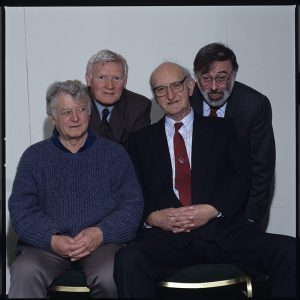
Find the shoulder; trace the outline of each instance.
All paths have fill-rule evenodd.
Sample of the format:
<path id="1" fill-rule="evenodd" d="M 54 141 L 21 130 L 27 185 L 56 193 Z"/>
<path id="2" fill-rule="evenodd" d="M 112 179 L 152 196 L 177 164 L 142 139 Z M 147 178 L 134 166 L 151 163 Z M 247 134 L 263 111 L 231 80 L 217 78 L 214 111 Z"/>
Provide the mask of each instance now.
<path id="1" fill-rule="evenodd" d="M 25 156 L 37 154 L 45 154 L 46 151 L 53 146 L 54 146 L 51 140 L 51 138 L 41 141 L 35 143 L 30 146 L 23 152 L 23 156 Z"/>
<path id="2" fill-rule="evenodd" d="M 271 104 L 268 98 L 264 95 L 251 87 L 239 82 L 235 82 L 235 84 L 231 95 L 228 100 L 228 103 L 232 102 L 239 112 L 248 117 L 255 118 L 258 116 L 265 116 L 271 114 L 272 110 Z"/>
<path id="3" fill-rule="evenodd" d="M 51 157 L 54 152 L 53 149 L 54 145 L 51 140 L 52 139 L 48 139 L 36 143 L 28 147 L 22 154 L 19 161 L 18 168 L 19 170 L 23 168 L 38 169 L 45 161 L 48 156 L 51 161 L 54 161 Z"/>
<path id="4" fill-rule="evenodd" d="M 127 89 L 124 89 L 124 96 L 126 100 L 129 104 L 135 105 L 146 106 L 151 105 L 151 100 L 148 98 L 142 95 L 135 92 L 131 91 Z"/>
<path id="5" fill-rule="evenodd" d="M 157 122 L 147 126 L 131 134 L 132 137 L 138 138 L 149 137 L 154 136 L 164 130 L 164 118 L 163 118 Z"/>
<path id="6" fill-rule="evenodd" d="M 242 99 L 247 99 L 251 98 L 251 101 L 255 103 L 264 102 L 269 102 L 268 97 L 263 94 L 255 89 L 243 83 L 236 81 L 232 92 L 232 96 L 236 96 Z"/>

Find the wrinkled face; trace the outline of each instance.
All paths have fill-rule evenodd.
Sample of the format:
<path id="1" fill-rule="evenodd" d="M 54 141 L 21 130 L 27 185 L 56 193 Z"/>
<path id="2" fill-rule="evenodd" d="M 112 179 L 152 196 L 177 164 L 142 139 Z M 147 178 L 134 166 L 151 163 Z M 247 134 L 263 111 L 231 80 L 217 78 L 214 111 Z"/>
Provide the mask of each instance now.
<path id="1" fill-rule="evenodd" d="M 86 78 L 87 86 L 90 86 L 93 95 L 98 102 L 105 105 L 112 105 L 116 103 L 120 99 L 122 92 L 125 87 L 127 82 L 127 78 L 125 78 L 124 70 L 122 64 L 117 62 L 107 62 L 103 64 L 99 63 L 93 64 L 90 73 L 86 73 Z"/>
<path id="2" fill-rule="evenodd" d="M 193 92 L 195 82 L 188 79 L 183 71 L 178 65 L 170 63 L 165 63 L 158 67 L 154 72 L 152 76 L 152 87 L 157 101 L 160 106 L 168 116 L 176 121 L 180 121 L 189 113 L 191 109 L 190 107 L 189 96 L 191 96 Z"/>
<path id="3" fill-rule="evenodd" d="M 224 61 L 215 61 L 211 66 L 209 72 L 200 74 L 199 72 L 197 75 L 197 82 L 200 90 L 205 100 L 210 106 L 215 107 L 219 107 L 223 105 L 227 100 L 231 93 L 235 79 L 235 72 L 232 72 L 232 66 L 230 60 Z"/>
<path id="4" fill-rule="evenodd" d="M 87 105 L 84 100 L 75 100 L 73 96 L 63 92 L 61 92 L 57 97 L 55 101 L 54 112 L 50 118 L 53 124 L 59 132 L 61 138 L 65 140 L 75 139 L 79 139 L 83 137 L 87 132 L 89 121 L 89 115 Z"/>

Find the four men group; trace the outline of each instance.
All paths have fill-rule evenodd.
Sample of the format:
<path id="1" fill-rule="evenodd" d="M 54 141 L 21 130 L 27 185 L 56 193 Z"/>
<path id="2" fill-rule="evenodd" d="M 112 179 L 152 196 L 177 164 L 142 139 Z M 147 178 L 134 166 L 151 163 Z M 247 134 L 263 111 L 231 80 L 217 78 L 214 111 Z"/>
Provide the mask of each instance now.
<path id="1" fill-rule="evenodd" d="M 234 263 L 251 274 L 260 273 L 268 274 L 272 282 L 272 296 L 295 296 L 296 283 L 295 238 L 264 233 L 260 226 L 268 202 L 275 161 L 275 145 L 271 117 L 271 105 L 267 98 L 250 87 L 235 81 L 238 66 L 234 52 L 223 44 L 213 43 L 201 48 L 194 61 L 194 74 L 196 82 L 185 68 L 173 62 L 162 63 L 151 73 L 150 84 L 155 98 L 165 115 L 158 123 L 150 125 L 151 100 L 126 89 L 128 65 L 122 56 L 109 50 L 101 50 L 88 61 L 86 72 L 87 88 L 77 80 L 53 83 L 47 90 L 47 112 L 54 125 L 53 137 L 31 146 L 22 154 L 9 203 L 12 224 L 18 236 L 17 257 L 11 268 L 11 282 L 9 297 L 46 297 L 48 288 L 57 276 L 76 263 L 84 272 L 93 297 L 156 297 L 157 282 L 172 269 L 199 263 Z"/>

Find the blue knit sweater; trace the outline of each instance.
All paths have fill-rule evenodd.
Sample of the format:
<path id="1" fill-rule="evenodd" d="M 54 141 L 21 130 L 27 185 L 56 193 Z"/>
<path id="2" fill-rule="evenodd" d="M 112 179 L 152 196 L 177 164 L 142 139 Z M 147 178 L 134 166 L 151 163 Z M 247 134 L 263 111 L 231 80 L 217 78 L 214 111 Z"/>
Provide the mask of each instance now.
<path id="1" fill-rule="evenodd" d="M 74 236 L 83 229 L 92 226 L 98 226 L 103 232 L 104 238 L 103 243 L 123 243 L 134 239 L 142 216 L 143 204 L 142 193 L 131 161 L 125 150 L 118 144 L 103 138 L 97 137 L 90 147 L 83 151 L 74 154 L 61 150 L 49 139 L 30 146 L 23 154 L 19 163 L 14 181 L 13 188 L 8 204 L 12 225 L 16 232 L 20 243 L 50 250 L 51 236 L 57 233 L 65 235 Z"/>

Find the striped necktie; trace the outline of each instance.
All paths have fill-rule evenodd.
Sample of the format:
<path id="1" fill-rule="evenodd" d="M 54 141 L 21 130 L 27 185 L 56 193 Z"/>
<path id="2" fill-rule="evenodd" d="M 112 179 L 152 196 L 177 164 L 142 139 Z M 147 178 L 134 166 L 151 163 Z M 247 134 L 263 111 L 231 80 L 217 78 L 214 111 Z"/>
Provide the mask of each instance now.
<path id="1" fill-rule="evenodd" d="M 174 124 L 175 128 L 175 132 L 173 140 L 174 145 L 175 167 L 175 187 L 178 191 L 179 195 L 179 199 L 183 206 L 191 205 L 191 174 L 190 165 L 186 149 L 184 140 L 182 136 L 178 131 L 183 124 L 183 123 L 179 122 Z"/>

